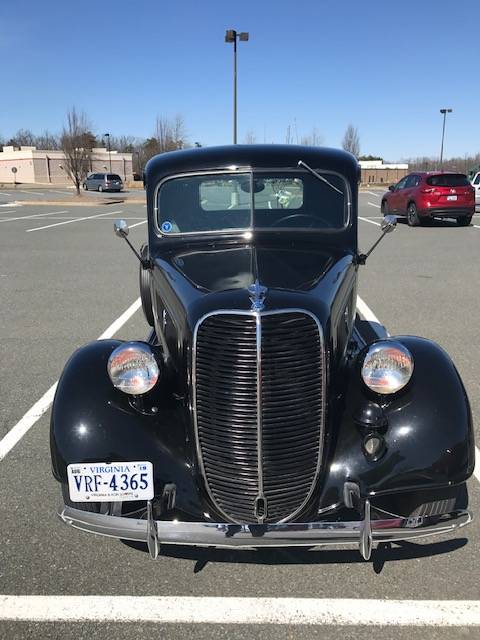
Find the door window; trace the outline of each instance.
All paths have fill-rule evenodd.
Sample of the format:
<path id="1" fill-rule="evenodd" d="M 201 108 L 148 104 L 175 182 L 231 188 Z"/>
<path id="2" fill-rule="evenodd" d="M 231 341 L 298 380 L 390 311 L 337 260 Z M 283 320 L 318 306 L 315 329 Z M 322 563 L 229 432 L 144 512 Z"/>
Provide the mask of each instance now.
<path id="1" fill-rule="evenodd" d="M 396 187 L 396 191 L 404 189 L 406 185 L 408 177 L 405 177 L 397 183 Z"/>

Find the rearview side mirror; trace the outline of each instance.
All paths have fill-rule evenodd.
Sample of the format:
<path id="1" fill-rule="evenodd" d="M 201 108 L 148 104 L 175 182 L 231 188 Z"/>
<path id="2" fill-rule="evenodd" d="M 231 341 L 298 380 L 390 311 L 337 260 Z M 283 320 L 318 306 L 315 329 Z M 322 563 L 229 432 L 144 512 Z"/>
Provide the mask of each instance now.
<path id="1" fill-rule="evenodd" d="M 392 192 L 395 190 L 395 185 L 389 185 L 388 190 Z"/>
<path id="2" fill-rule="evenodd" d="M 127 222 L 123 219 L 118 219 L 114 221 L 114 231 L 117 236 L 125 238 L 128 234 L 129 232 L 129 228 Z"/>
<path id="3" fill-rule="evenodd" d="M 383 233 L 388 233 L 392 232 L 395 228 L 397 224 L 397 220 L 395 216 L 391 215 L 386 215 L 383 219 L 381 223 L 381 228 Z"/>

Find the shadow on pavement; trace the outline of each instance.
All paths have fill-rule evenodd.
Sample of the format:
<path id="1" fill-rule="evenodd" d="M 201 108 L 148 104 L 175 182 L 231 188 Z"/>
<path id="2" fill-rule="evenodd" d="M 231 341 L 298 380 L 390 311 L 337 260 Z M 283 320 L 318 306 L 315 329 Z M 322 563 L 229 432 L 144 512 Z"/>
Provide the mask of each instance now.
<path id="1" fill-rule="evenodd" d="M 160 556 L 195 561 L 194 573 L 198 573 L 209 563 L 255 564 L 260 565 L 306 565 L 316 564 L 320 565 L 365 563 L 359 552 L 353 549 L 337 550 L 318 550 L 318 547 L 306 548 L 278 548 L 251 550 L 237 550 L 217 548 L 208 548 L 180 545 L 162 545 Z M 418 544 L 405 541 L 401 541 L 394 543 L 380 543 L 377 548 L 373 550 L 371 561 L 375 573 L 379 574 L 386 563 L 396 561 L 409 560 L 446 554 L 463 548 L 469 541 L 465 538 L 458 538 L 439 542 Z M 122 540 L 125 545 L 143 552 L 148 553 L 146 544 Z"/>

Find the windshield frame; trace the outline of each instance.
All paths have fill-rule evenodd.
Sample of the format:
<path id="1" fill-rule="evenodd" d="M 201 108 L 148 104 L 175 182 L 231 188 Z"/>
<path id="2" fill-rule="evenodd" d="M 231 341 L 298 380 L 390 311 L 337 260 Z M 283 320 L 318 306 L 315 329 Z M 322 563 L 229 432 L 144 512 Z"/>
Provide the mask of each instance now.
<path id="1" fill-rule="evenodd" d="M 344 223 L 342 227 L 334 228 L 309 228 L 277 227 L 253 227 L 252 223 L 254 212 L 254 200 L 255 194 L 253 188 L 254 176 L 264 173 L 276 174 L 280 173 L 296 175 L 311 175 L 306 169 L 293 167 L 268 167 L 235 166 L 235 170 L 228 167 L 223 168 L 184 172 L 167 176 L 158 182 L 154 189 L 153 200 L 153 224 L 157 237 L 165 239 L 180 239 L 184 237 L 217 235 L 226 237 L 257 233 L 302 233 L 337 234 L 346 232 L 352 225 L 352 192 L 349 182 L 345 176 L 338 172 L 315 167 L 317 173 L 335 176 L 341 179 L 345 187 L 344 197 L 346 210 Z M 169 181 L 181 178 L 204 176 L 227 175 L 249 175 L 251 188 L 250 193 L 250 226 L 246 227 L 217 230 L 162 233 L 159 222 L 159 193 L 162 186 Z"/>

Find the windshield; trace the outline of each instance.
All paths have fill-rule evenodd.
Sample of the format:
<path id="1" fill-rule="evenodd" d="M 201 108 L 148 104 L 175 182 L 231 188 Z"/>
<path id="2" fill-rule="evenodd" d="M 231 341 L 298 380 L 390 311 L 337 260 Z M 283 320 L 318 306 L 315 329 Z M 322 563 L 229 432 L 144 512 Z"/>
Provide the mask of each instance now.
<path id="1" fill-rule="evenodd" d="M 163 235 L 255 229 L 338 230 L 344 228 L 348 221 L 348 202 L 346 181 L 340 176 L 324 172 L 319 174 L 325 178 L 325 182 L 305 172 L 253 172 L 212 174 L 180 177 L 168 180 L 161 185 L 158 195 L 158 225 Z"/>

